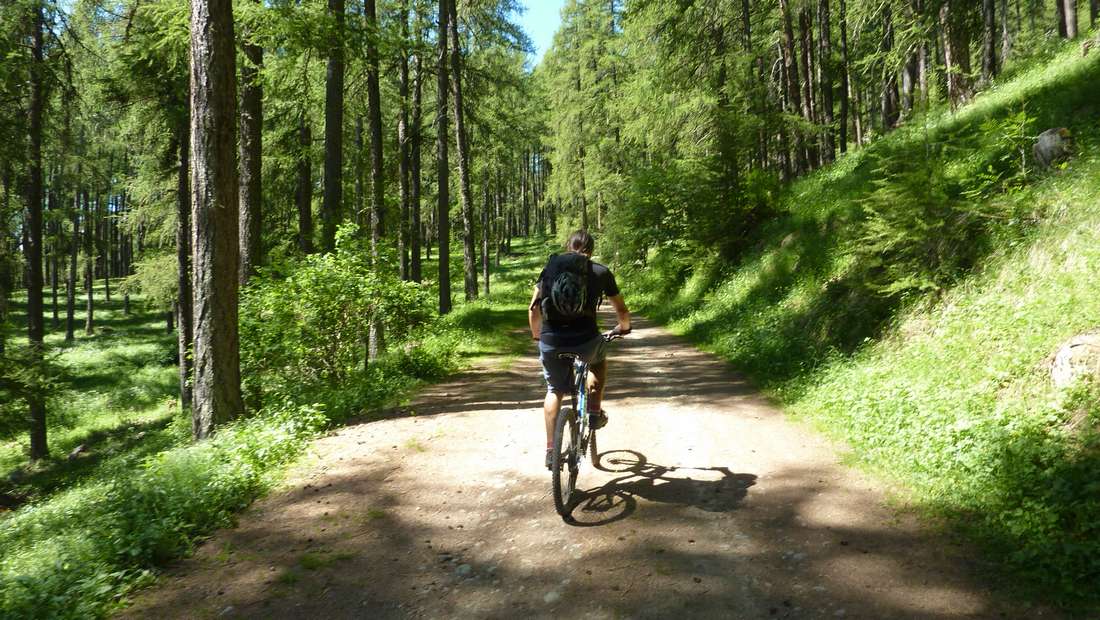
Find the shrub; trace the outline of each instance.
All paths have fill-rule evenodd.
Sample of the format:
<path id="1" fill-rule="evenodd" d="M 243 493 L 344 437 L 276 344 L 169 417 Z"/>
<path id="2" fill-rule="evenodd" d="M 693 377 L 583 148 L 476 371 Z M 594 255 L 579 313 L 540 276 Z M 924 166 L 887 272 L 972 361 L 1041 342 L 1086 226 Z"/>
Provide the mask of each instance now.
<path id="1" fill-rule="evenodd" d="M 389 257 L 384 257 L 372 264 L 369 252 L 353 227 L 343 227 L 339 233 L 335 253 L 308 255 L 300 264 L 280 267 L 286 276 L 277 275 L 278 270 L 263 271 L 242 293 L 240 318 L 242 375 L 249 381 L 263 380 L 269 387 L 342 382 L 363 365 L 366 341 L 372 321 L 379 321 L 386 329 L 387 340 L 398 344 L 415 329 L 425 324 L 432 314 L 427 294 L 418 284 L 399 280 L 395 275 L 397 271 Z"/>

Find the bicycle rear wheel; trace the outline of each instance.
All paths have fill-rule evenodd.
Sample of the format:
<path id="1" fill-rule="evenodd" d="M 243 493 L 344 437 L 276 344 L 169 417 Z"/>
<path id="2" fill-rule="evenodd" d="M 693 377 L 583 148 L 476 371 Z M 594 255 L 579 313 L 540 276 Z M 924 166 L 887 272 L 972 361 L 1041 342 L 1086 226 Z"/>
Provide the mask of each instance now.
<path id="1" fill-rule="evenodd" d="M 572 501 L 579 469 L 579 434 L 575 411 L 571 408 L 563 408 L 559 411 L 555 426 L 551 461 L 553 497 L 556 511 L 566 522 L 571 520 Z"/>

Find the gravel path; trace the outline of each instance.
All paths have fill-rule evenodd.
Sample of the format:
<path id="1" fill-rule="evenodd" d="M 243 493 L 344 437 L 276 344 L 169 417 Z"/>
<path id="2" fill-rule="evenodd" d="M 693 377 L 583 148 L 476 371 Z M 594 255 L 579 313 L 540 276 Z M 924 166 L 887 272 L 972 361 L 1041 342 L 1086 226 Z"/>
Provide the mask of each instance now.
<path id="1" fill-rule="evenodd" d="M 588 494 L 575 511 L 578 524 L 566 525 L 553 510 L 548 473 L 542 466 L 541 381 L 534 353 L 505 368 L 480 368 L 425 391 L 409 409 L 417 415 L 345 427 L 313 444 L 313 455 L 292 473 L 287 487 L 244 512 L 236 529 L 220 532 L 185 561 L 169 570 L 159 586 L 142 592 L 123 617 L 378 618 L 1017 618 L 1056 617 L 1051 612 L 997 600 L 966 551 L 919 527 L 914 519 L 885 506 L 883 486 L 839 462 L 838 447 L 783 416 L 721 361 L 642 319 L 629 339 L 614 343 L 607 408 L 612 421 L 599 434 L 600 470 L 586 469 L 578 483 Z"/>

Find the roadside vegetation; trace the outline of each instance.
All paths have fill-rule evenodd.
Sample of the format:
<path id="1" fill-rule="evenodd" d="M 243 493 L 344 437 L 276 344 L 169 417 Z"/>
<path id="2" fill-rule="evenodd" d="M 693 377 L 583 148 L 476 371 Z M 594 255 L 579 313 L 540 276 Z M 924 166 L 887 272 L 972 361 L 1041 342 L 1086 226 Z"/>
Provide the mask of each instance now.
<path id="1" fill-rule="evenodd" d="M 134 315 L 123 317 L 120 299 L 97 307 L 100 328 L 95 336 L 79 337 L 72 347 L 61 347 L 52 363 L 58 368 L 59 388 L 51 399 L 51 452 L 58 457 L 23 467 L 26 439 L 10 433 L 0 447 L 8 498 L 21 504 L 0 517 L 0 614 L 6 617 L 97 618 L 125 600 L 126 592 L 154 581 L 157 567 L 186 554 L 212 530 L 231 525 L 238 512 L 277 483 L 283 471 L 319 433 L 348 421 L 364 422 L 391 414 L 423 384 L 491 357 L 504 364 L 526 346 L 526 300 L 545 253 L 543 241 L 516 241 L 514 251 L 494 273 L 492 295 L 460 305 L 442 319 L 425 313 L 415 327 L 395 341 L 387 354 L 364 370 L 360 356 L 333 346 L 321 347 L 302 331 L 319 324 L 317 314 L 371 301 L 369 289 L 335 287 L 323 298 L 292 294 L 296 279 L 348 284 L 340 274 L 354 274 L 363 287 L 371 281 L 355 271 L 363 254 L 340 251 L 282 267 L 283 274 L 257 278 L 245 293 L 242 317 L 245 384 L 262 386 L 263 407 L 257 415 L 222 427 L 208 442 L 192 443 L 189 413 L 179 411 L 174 334 L 166 332 L 164 318 L 133 298 Z M 409 303 L 388 316 L 406 316 L 432 292 L 429 287 L 412 286 L 393 303 Z M 360 327 L 329 322 L 321 338 L 349 338 Z M 303 367 L 326 368 L 334 375 L 299 372 Z M 354 350 L 361 354 L 364 346 L 356 339 Z"/>
<path id="2" fill-rule="evenodd" d="M 734 262 L 715 257 L 689 261 L 675 244 L 654 251 L 624 279 L 643 310 L 729 360 L 801 418 L 852 446 L 854 459 L 901 485 L 907 500 L 985 545 L 989 566 L 1011 575 L 1017 592 L 1071 606 L 1096 604 L 1100 567 L 1100 390 L 1086 381 L 1061 391 L 1050 383 L 1050 360 L 1061 342 L 1099 327 L 1100 303 L 1095 287 L 1100 255 L 1100 55 L 1081 56 L 1079 45 L 1067 46 L 985 92 L 956 113 L 944 108 L 916 118 L 885 138 L 792 185 L 778 201 L 775 217 L 758 228 L 747 252 Z M 1033 136 L 1051 127 L 1069 127 L 1076 139 L 1077 156 L 1052 170 L 1041 170 L 1032 159 Z"/>

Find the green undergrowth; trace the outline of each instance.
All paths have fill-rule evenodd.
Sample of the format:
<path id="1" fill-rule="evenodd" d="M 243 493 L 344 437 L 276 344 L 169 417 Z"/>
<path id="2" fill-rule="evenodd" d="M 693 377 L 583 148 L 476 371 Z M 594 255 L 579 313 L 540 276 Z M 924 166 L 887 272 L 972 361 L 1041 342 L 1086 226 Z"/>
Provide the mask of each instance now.
<path id="1" fill-rule="evenodd" d="M 910 500 L 981 545 L 991 570 L 1022 596 L 1080 610 L 1100 603 L 1100 390 L 1086 383 L 1060 392 L 1049 381 L 1049 360 L 1060 342 L 1100 326 L 1100 296 L 1095 288 L 1100 267 L 1100 56 L 1083 57 L 1074 45 L 1000 83 L 957 112 L 936 111 L 792 186 L 780 205 L 781 215 L 758 231 L 756 244 L 733 265 L 708 257 L 686 259 L 672 248 L 651 252 L 645 268 L 624 274 L 629 299 L 645 312 L 733 362 L 793 413 L 849 444 L 858 462 L 903 485 Z M 1034 134 L 1061 125 L 1075 133 L 1077 156 L 1052 171 L 1039 171 L 1029 161 Z"/>
<path id="2" fill-rule="evenodd" d="M 165 333 L 163 318 L 147 312 L 124 318 L 115 306 L 96 306 L 103 327 L 95 337 L 78 336 L 76 344 L 65 349 L 57 335 L 48 339 L 56 367 L 63 369 L 62 391 L 49 401 L 52 460 L 32 468 L 14 467 L 25 458 L 25 439 L 13 435 L 0 446 L 0 461 L 19 483 L 8 491 L 21 493 L 28 503 L 0 517 L 0 616 L 17 618 L 100 618 L 125 601 L 128 593 L 155 580 L 158 567 L 189 552 L 214 529 L 233 525 L 236 513 L 277 484 L 287 466 L 303 453 L 310 440 L 332 426 L 351 419 L 362 422 L 391 415 L 393 405 L 410 396 L 417 387 L 486 358 L 510 358 L 525 348 L 526 296 L 541 264 L 543 241 L 519 241 L 494 272 L 489 299 L 459 304 L 446 318 L 429 320 L 365 371 L 350 372 L 339 385 L 305 382 L 297 393 L 284 381 L 265 395 L 261 412 L 220 428 L 211 439 L 196 443 L 190 441 L 190 420 L 175 408 L 174 336 Z M 65 455 L 78 444 L 87 450 L 69 460 Z"/>

